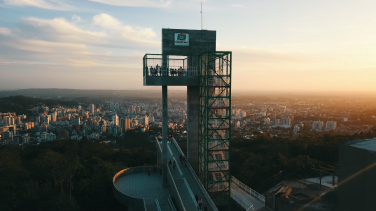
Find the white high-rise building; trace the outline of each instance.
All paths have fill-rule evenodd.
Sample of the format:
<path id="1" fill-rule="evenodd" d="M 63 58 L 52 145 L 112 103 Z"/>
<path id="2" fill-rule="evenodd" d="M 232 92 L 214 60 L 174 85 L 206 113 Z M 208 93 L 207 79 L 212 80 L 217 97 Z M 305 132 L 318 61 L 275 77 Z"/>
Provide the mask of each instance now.
<path id="1" fill-rule="evenodd" d="M 336 128 L 336 122 L 334 121 L 327 121 L 326 126 L 326 130 L 335 130 Z"/>
<path id="2" fill-rule="evenodd" d="M 300 130 L 300 127 L 297 125 L 295 125 L 294 128 L 293 132 L 295 133 L 293 134 L 297 134 Z"/>
<path id="3" fill-rule="evenodd" d="M 74 118 L 74 124 L 79 125 L 80 125 L 81 121 L 80 123 L 80 117 L 76 117 L 78 118 Z"/>
<path id="4" fill-rule="evenodd" d="M 14 125 L 14 118 L 10 116 L 5 116 L 3 121 L 6 126 L 9 126 Z"/>
<path id="5" fill-rule="evenodd" d="M 129 118 L 125 119 L 126 123 L 125 125 L 125 129 L 127 130 L 131 129 L 131 119 L 127 119 Z"/>
<path id="6" fill-rule="evenodd" d="M 144 119 L 144 126 L 149 126 L 149 120 L 148 116 L 145 116 Z"/>
<path id="7" fill-rule="evenodd" d="M 113 111 L 115 110 L 114 105 L 114 103 L 112 102 L 110 102 L 110 110 Z"/>
<path id="8" fill-rule="evenodd" d="M 17 118 L 17 122 L 18 126 L 20 124 L 22 124 L 22 115 L 19 115 Z"/>
<path id="9" fill-rule="evenodd" d="M 112 116 L 112 120 L 114 125 L 117 126 L 119 126 L 119 116 L 115 114 L 115 115 Z"/>
<path id="10" fill-rule="evenodd" d="M 125 118 L 121 118 L 119 122 L 120 122 L 120 132 L 125 132 L 126 131 L 125 127 L 126 123 L 126 119 Z"/>
<path id="11" fill-rule="evenodd" d="M 94 104 L 90 104 L 89 107 L 89 112 L 90 114 L 94 114 L 95 112 L 95 105 Z"/>
<path id="12" fill-rule="evenodd" d="M 49 120 L 48 116 L 41 116 L 41 120 L 39 121 L 44 122 L 45 125 L 49 125 L 50 118 Z"/>
<path id="13" fill-rule="evenodd" d="M 141 115 L 141 107 L 139 105 L 137 108 L 137 113 L 135 114 L 140 115 Z"/>
<path id="14" fill-rule="evenodd" d="M 291 126 L 291 119 L 284 117 L 286 118 L 282 118 L 281 121 L 281 126 L 286 128 L 290 128 Z"/>
<path id="15" fill-rule="evenodd" d="M 312 125 L 312 130 L 319 131 L 321 131 L 323 128 L 323 122 L 321 121 L 314 121 Z"/>
<path id="16" fill-rule="evenodd" d="M 56 122 L 57 121 L 57 117 L 56 113 L 51 113 L 51 120 L 52 122 Z"/>
<path id="17" fill-rule="evenodd" d="M 274 127 L 278 127 L 280 124 L 280 119 L 273 119 L 272 122 L 272 126 Z"/>
<path id="18" fill-rule="evenodd" d="M 239 122 L 241 121 L 237 121 L 235 124 L 235 128 L 240 128 L 241 123 Z"/>

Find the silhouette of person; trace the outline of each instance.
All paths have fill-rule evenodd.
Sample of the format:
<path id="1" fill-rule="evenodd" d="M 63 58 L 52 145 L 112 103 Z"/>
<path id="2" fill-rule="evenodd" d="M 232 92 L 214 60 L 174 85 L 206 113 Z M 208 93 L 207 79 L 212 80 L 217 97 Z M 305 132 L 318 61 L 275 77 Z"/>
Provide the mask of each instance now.
<path id="1" fill-rule="evenodd" d="M 198 206 L 199 204 L 199 208 L 201 211 L 201 207 L 203 203 L 202 199 L 203 198 L 199 199 Z"/>

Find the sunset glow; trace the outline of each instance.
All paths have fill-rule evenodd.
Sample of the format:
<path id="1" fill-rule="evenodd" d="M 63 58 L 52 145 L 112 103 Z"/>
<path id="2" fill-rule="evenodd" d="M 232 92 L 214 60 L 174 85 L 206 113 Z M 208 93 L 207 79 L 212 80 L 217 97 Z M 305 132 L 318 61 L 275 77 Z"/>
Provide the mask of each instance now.
<path id="1" fill-rule="evenodd" d="M 126 0 L 93 0 L 89 1 L 53 0 L 0 0 L 0 90 L 32 88 L 112 89 L 151 89 L 142 85 L 142 56 L 146 53 L 161 53 L 161 28 L 176 28 L 201 29 L 200 1 L 196 0 L 183 1 L 179 0 L 163 1 L 144 0 L 140 1 Z M 376 12 L 376 1 L 370 0 L 354 1 L 350 0 L 334 1 L 317 0 L 313 1 L 288 0 L 284 1 L 259 0 L 255 1 L 220 1 L 208 0 L 203 2 L 203 29 L 217 30 L 217 50 L 233 51 L 233 91 L 353 92 L 376 92 Z"/>

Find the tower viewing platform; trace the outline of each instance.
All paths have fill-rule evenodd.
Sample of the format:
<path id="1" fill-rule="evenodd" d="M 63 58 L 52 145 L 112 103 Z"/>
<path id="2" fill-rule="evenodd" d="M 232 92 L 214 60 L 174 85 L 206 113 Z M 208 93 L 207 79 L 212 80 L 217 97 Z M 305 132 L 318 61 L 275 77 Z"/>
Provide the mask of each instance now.
<path id="1" fill-rule="evenodd" d="M 176 29 L 162 29 L 162 54 L 146 54 L 143 58 L 143 86 L 162 86 L 162 142 L 156 142 L 159 156 L 158 164 L 161 168 L 161 174 L 146 176 L 145 168 L 140 167 L 135 170 L 125 170 L 118 173 L 114 178 L 114 192 L 120 202 L 135 210 L 172 210 L 189 211 L 200 210 L 200 204 L 208 210 L 213 211 L 220 209 L 227 210 L 230 206 L 230 198 L 236 200 L 238 204 L 248 210 L 258 208 L 263 206 L 262 200 L 252 200 L 255 192 L 243 185 L 238 187 L 239 182 L 234 184 L 235 179 L 231 175 L 230 148 L 231 142 L 231 91 L 232 51 L 216 51 L 216 31 Z M 187 152 L 183 153 L 175 140 L 171 141 L 168 134 L 168 86 L 187 86 Z M 160 183 L 151 185 L 150 181 Z M 175 167 L 170 167 L 173 160 Z M 195 200 L 197 193 L 199 200 Z"/>
<path id="2" fill-rule="evenodd" d="M 144 86 L 199 86 L 199 73 L 197 61 L 198 57 L 196 56 L 182 56 L 174 55 L 152 54 L 146 54 L 143 59 L 143 80 Z"/>

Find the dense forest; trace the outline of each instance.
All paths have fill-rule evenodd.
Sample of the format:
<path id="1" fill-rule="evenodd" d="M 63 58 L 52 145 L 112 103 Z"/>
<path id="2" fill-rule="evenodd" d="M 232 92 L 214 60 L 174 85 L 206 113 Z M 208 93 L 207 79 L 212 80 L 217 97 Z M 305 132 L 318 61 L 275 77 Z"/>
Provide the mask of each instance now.
<path id="1" fill-rule="evenodd" d="M 284 179 L 298 179 L 310 177 L 318 177 L 319 173 L 311 168 L 323 167 L 329 165 L 334 166 L 338 166 L 339 146 L 351 140 L 360 139 L 364 139 L 376 137 L 376 127 L 368 133 L 364 134 L 363 133 L 351 135 L 326 135 L 314 137 L 307 136 L 296 139 L 290 139 L 266 136 L 260 135 L 256 138 L 252 140 L 248 140 L 237 138 L 232 140 L 231 163 L 232 175 L 258 192 L 263 193 Z"/>
<path id="2" fill-rule="evenodd" d="M 149 141 L 149 134 L 131 130 L 126 132 L 126 137 L 113 137 L 117 144 L 106 144 L 85 140 L 80 141 L 64 140 L 42 143 L 38 145 L 12 146 L 0 146 L 0 210 L 109 210 L 122 210 L 126 209 L 116 201 L 113 195 L 112 179 L 115 173 L 127 167 L 146 165 L 154 165 L 156 161 L 156 152 L 155 145 Z M 307 137 L 296 139 L 271 138 L 261 135 L 252 140 L 244 140 L 240 138 L 233 139 L 231 149 L 232 175 L 251 187 L 262 193 L 284 179 L 295 179 L 318 175 L 310 168 L 316 166 L 337 165 L 339 145 L 351 140 L 376 137 L 376 128 L 366 134 L 355 134 L 351 136 L 327 135 L 316 137 Z M 184 140 L 179 143 L 184 145 Z"/>
<path id="3" fill-rule="evenodd" d="M 0 147 L 0 210 L 117 210 L 127 210 L 115 200 L 113 193 L 112 178 L 119 170 L 133 166 L 154 164 L 156 161 L 156 152 L 154 144 L 149 142 L 144 134 L 129 131 L 127 135 L 127 139 L 122 138 L 118 140 L 116 145 L 110 145 L 89 141 L 81 141 L 65 140 L 43 143 L 39 145 L 19 146 L 4 146 Z"/>

